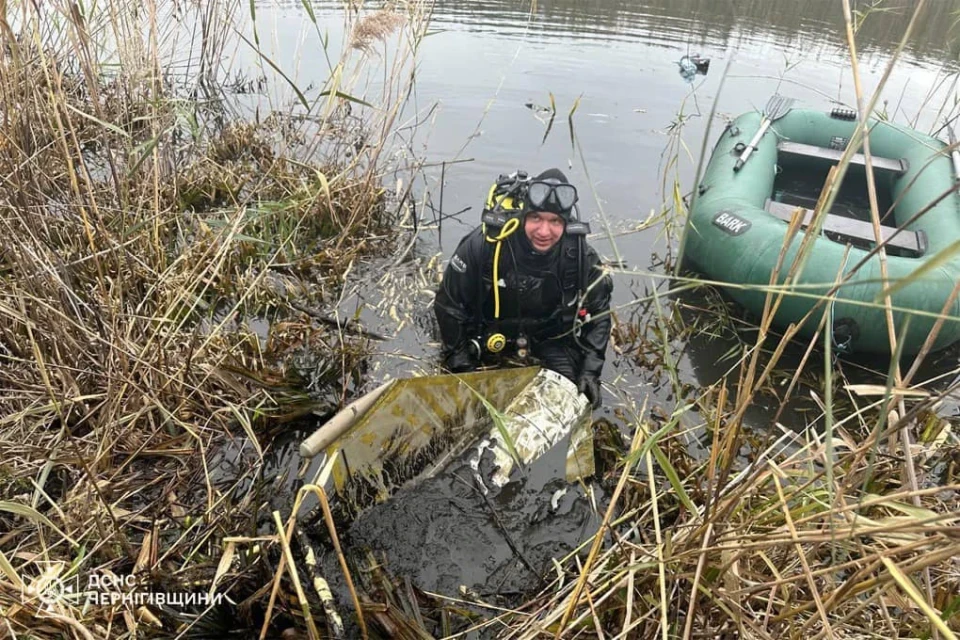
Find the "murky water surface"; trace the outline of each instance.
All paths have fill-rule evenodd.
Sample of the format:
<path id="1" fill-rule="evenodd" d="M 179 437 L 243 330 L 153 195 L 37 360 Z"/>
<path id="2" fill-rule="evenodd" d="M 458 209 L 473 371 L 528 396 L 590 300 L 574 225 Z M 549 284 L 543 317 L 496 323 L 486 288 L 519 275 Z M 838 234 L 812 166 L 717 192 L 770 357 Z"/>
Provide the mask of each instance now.
<path id="1" fill-rule="evenodd" d="M 437 351 L 430 329 L 430 280 L 419 275 L 432 256 L 449 257 L 461 236 L 478 223 L 482 201 L 493 178 L 521 167 L 534 173 L 551 166 L 561 167 L 581 189 L 582 214 L 598 233 L 592 242 L 606 258 L 620 257 L 633 272 L 615 276 L 615 301 L 621 321 L 650 322 L 654 307 L 634 303 L 657 286 L 666 247 L 661 227 L 626 233 L 669 200 L 675 177 L 684 191 L 690 188 L 708 126 L 708 151 L 728 116 L 762 108 L 775 92 L 796 98 L 799 106 L 828 109 L 856 104 L 839 0 L 593 0 L 539 0 L 532 12 L 529 3 L 504 0 L 439 0 L 431 23 L 436 31 L 421 43 L 415 90 L 402 117 L 408 127 L 393 147 L 398 159 L 423 157 L 430 165 L 417 193 L 429 192 L 433 207 L 453 216 L 436 225 L 438 211 L 424 210 L 423 225 L 406 261 L 354 272 L 362 291 L 343 302 L 342 313 L 351 316 L 358 307 L 369 328 L 395 337 L 380 347 L 376 376 L 430 369 Z M 957 41 L 951 29 L 960 1 L 930 2 L 883 93 L 881 108 L 893 119 L 933 131 L 948 112 L 956 91 Z M 319 28 L 313 26 L 300 0 L 255 3 L 262 50 L 301 87 L 320 86 L 329 74 L 320 41 L 323 36 L 335 58 L 344 44 L 342 3 L 314 2 Z M 909 20 L 912 1 L 883 2 L 884 11 L 869 11 L 867 2 L 851 2 L 860 11 L 857 37 L 864 92 L 875 90 Z M 604 375 L 639 400 L 646 396 L 671 411 L 676 403 L 673 386 L 662 377 L 611 350 Z M 732 344 L 700 335 L 683 339 L 679 366 L 682 383 L 699 386 L 714 382 L 728 367 L 720 357 Z M 677 62 L 688 53 L 710 58 L 709 72 L 686 81 Z M 284 108 L 292 98 L 282 90 L 258 98 L 260 109 Z M 546 138 L 547 123 L 537 109 L 553 100 L 558 116 Z M 433 512 L 427 501 L 418 506 L 403 502 L 384 517 L 391 524 L 397 510 Z M 666 148 L 678 126 L 683 143 L 675 163 Z M 365 526 L 354 534 L 377 547 L 376 527 Z M 239 51 L 233 64 L 252 73 L 249 52 Z M 365 97 L 376 103 L 378 76 L 367 79 Z M 436 569 L 423 569 L 437 586 L 449 586 Z M 798 414 L 781 418 L 801 425 L 815 417 Z M 395 535 L 422 538 L 401 527 Z M 710 123 L 709 112 L 717 99 L 717 116 Z M 567 117 L 576 104 L 572 133 Z M 416 554 L 407 559 L 415 566 L 424 559 Z M 612 244 L 604 230 L 615 232 Z M 428 546 L 417 553 L 432 556 Z M 438 273 L 439 261 L 427 273 Z"/>

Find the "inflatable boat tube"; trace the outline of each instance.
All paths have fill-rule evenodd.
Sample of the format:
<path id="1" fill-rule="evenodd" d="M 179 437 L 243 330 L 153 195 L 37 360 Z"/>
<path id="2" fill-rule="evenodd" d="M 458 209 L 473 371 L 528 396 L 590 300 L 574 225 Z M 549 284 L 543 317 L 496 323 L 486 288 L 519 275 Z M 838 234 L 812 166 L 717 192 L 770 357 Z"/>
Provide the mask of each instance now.
<path id="1" fill-rule="evenodd" d="M 825 167 L 839 160 L 858 124 L 849 110 L 821 111 L 794 109 L 772 123 L 743 167 L 735 172 L 736 162 L 762 124 L 762 113 L 746 113 L 731 123 L 719 138 L 705 172 L 688 222 L 684 261 L 713 280 L 734 285 L 725 288 L 731 297 L 758 316 L 763 312 L 766 290 L 784 244 L 790 220 L 802 217 L 802 228 L 788 246 L 777 281 L 782 284 L 812 221 L 814 204 L 805 207 L 779 202 L 773 183 L 782 164 L 796 159 Z M 895 327 L 898 336 L 911 315 L 903 346 L 905 354 L 917 353 L 929 335 L 960 277 L 960 252 L 954 250 L 960 235 L 960 196 L 953 189 L 958 180 L 951 157 L 940 140 L 902 126 L 872 119 L 868 124 L 872 161 L 878 191 L 886 188 L 894 205 L 893 220 L 882 220 L 890 286 L 907 277 L 916 279 L 892 294 Z M 826 213 L 798 279 L 792 282 L 773 320 L 781 328 L 801 322 L 822 298 L 859 263 L 864 262 L 837 291 L 835 302 L 820 305 L 801 327 L 801 336 L 812 336 L 826 310 L 837 349 L 848 352 L 890 353 L 885 310 L 877 299 L 883 290 L 879 259 L 871 222 Z M 954 299 L 932 348 L 940 349 L 960 339 L 960 300 Z M 856 154 L 846 180 L 863 174 L 864 157 Z M 807 194 L 815 204 L 818 193 Z"/>

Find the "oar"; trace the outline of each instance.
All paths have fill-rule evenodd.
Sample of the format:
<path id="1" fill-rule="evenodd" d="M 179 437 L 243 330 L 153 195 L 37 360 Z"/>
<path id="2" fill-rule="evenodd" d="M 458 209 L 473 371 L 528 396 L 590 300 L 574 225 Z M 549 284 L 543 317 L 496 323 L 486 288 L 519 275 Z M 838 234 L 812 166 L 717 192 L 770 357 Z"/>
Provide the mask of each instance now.
<path id="1" fill-rule="evenodd" d="M 960 150 L 956 147 L 957 141 L 952 125 L 949 121 L 946 124 L 948 135 L 949 144 L 954 147 L 950 154 L 953 162 L 954 172 L 955 176 L 954 177 L 955 181 L 960 181 Z"/>
<path id="2" fill-rule="evenodd" d="M 781 118 L 789 112 L 794 102 L 794 98 L 786 98 L 777 94 L 773 95 L 766 105 L 760 127 L 754 137 L 749 144 L 744 150 L 734 167 L 735 172 L 739 171 L 744 165 L 771 124 L 775 121 Z"/>

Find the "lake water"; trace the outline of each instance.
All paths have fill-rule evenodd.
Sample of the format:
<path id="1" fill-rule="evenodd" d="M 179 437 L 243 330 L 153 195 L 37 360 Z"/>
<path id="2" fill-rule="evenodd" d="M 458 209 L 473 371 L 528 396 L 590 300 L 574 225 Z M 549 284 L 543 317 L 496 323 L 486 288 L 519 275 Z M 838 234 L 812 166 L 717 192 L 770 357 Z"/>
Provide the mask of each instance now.
<path id="1" fill-rule="evenodd" d="M 432 163 L 472 160 L 447 167 L 443 209 L 449 212 L 472 206 L 472 213 L 444 229 L 441 248 L 447 256 L 463 231 L 475 225 L 485 191 L 497 174 L 523 168 L 533 172 L 558 165 L 582 188 L 584 214 L 599 229 L 597 214 L 601 206 L 612 221 L 638 221 L 661 207 L 664 164 L 669 132 L 683 110 L 683 140 L 693 157 L 681 157 L 680 178 L 689 188 L 711 105 L 719 90 L 725 66 L 731 64 L 717 107 L 720 117 L 762 108 L 775 91 L 794 97 L 804 107 L 856 106 L 839 0 L 757 0 L 744 2 L 728 0 L 538 0 L 532 12 L 529 2 L 502 0 L 439 0 L 434 11 L 432 27 L 439 32 L 423 40 L 408 116 L 436 108 L 418 132 L 412 149 Z M 960 3 L 943 0 L 930 4 L 883 94 L 890 116 L 930 128 L 945 97 L 953 95 L 957 55 L 951 47 L 950 27 Z M 326 65 L 320 63 L 320 44 L 300 0 L 258 4 L 257 19 L 260 30 L 280 36 L 265 48 L 301 86 L 326 80 Z M 866 15 L 858 32 L 864 92 L 873 92 L 908 22 L 913 1 L 883 2 L 884 10 Z M 343 16 L 340 1 L 313 3 L 321 31 L 329 34 L 332 52 L 341 49 Z M 679 74 L 678 60 L 687 53 L 711 58 L 710 72 L 689 85 Z M 624 240 L 622 249 L 631 267 L 647 268 L 645 241 Z M 546 126 L 526 104 L 549 105 L 552 92 L 558 116 L 546 141 L 542 142 Z M 572 150 L 567 115 L 579 98 L 573 124 L 584 157 Z M 438 196 L 440 168 L 435 169 L 427 186 Z M 851 3 L 864 11 L 867 2 Z M 714 122 L 712 143 L 720 129 Z"/>

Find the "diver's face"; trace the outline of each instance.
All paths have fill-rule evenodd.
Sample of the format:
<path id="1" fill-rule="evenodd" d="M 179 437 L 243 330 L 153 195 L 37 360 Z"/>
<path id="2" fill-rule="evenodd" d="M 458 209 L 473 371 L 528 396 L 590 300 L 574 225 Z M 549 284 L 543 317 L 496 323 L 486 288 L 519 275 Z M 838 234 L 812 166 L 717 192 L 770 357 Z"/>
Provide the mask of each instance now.
<path id="1" fill-rule="evenodd" d="M 548 212 L 538 212 L 534 211 L 525 217 L 524 230 L 528 239 L 535 250 L 542 253 L 549 251 L 560 240 L 565 228 L 565 219 L 556 214 Z"/>

